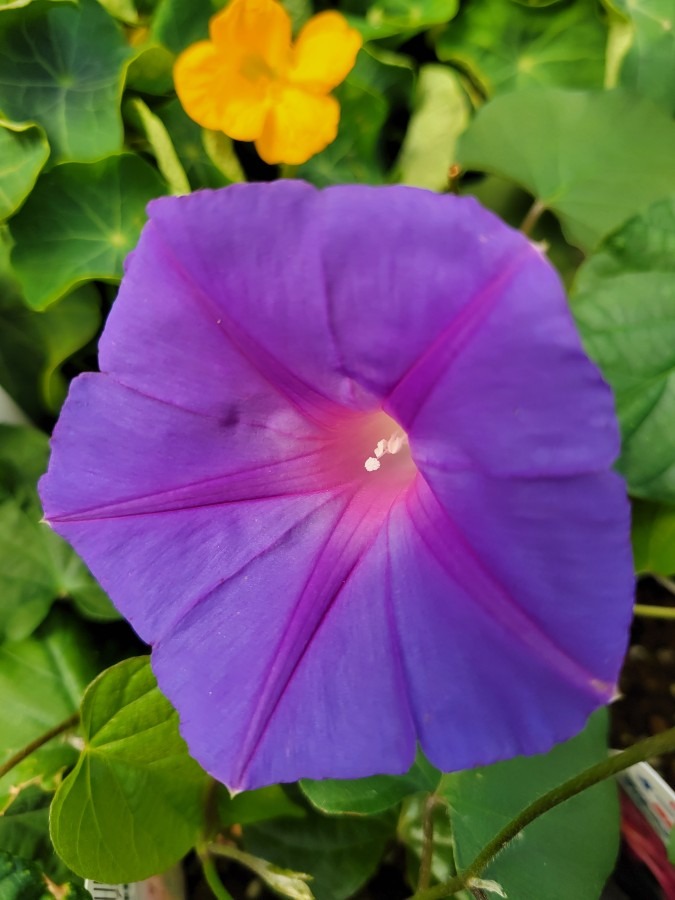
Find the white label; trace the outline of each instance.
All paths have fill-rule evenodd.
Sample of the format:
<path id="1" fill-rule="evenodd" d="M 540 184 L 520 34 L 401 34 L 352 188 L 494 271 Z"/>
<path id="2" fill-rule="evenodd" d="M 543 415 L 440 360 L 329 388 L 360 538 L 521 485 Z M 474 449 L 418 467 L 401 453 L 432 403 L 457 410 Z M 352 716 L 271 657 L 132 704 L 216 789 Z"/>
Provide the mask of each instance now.
<path id="1" fill-rule="evenodd" d="M 667 843 L 670 832 L 675 823 L 675 793 L 657 772 L 647 762 L 640 762 L 620 773 L 617 777 L 622 788 L 648 820 L 658 835 Z"/>
<path id="2" fill-rule="evenodd" d="M 140 894 L 137 883 L 116 884 L 108 884 L 90 880 L 85 880 L 85 887 L 89 892 L 94 900 L 140 900 Z"/>

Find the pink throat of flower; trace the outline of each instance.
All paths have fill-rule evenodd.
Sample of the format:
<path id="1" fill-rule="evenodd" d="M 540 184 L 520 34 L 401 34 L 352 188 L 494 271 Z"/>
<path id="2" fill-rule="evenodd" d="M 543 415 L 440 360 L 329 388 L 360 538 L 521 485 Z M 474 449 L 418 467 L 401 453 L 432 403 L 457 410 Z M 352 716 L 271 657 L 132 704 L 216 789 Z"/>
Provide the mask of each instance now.
<path id="1" fill-rule="evenodd" d="M 357 431 L 358 460 L 354 459 L 351 465 L 358 465 L 358 473 L 354 471 L 354 477 L 365 479 L 370 487 L 402 487 L 414 478 L 417 468 L 412 456 L 407 434 L 396 421 L 384 412 L 380 412 L 366 416 Z"/>

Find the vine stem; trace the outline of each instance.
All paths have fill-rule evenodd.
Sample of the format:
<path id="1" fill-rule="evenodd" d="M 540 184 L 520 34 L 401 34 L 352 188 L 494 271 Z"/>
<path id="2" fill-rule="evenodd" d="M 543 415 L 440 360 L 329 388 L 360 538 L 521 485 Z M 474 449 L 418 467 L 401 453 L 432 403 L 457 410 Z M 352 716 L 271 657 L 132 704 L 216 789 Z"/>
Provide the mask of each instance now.
<path id="1" fill-rule="evenodd" d="M 671 578 L 655 574 L 652 574 L 652 578 L 663 587 L 671 593 L 675 594 L 675 582 Z"/>
<path id="2" fill-rule="evenodd" d="M 641 741 L 629 748 L 598 763 L 541 796 L 524 809 L 499 832 L 479 853 L 463 872 L 446 882 L 426 889 L 417 891 L 410 900 L 441 900 L 472 886 L 487 866 L 522 829 L 546 812 L 590 787 L 622 771 L 637 763 L 662 753 L 675 751 L 675 727 L 660 734 Z"/>
<path id="3" fill-rule="evenodd" d="M 233 900 L 232 896 L 223 885 L 219 875 L 214 861 L 206 847 L 199 849 L 198 853 L 201 863 L 205 879 L 214 896 L 219 900 Z"/>
<path id="4" fill-rule="evenodd" d="M 652 618 L 671 619 L 675 619 L 675 607 L 637 604 L 634 607 L 634 614 L 637 616 Z"/>
<path id="5" fill-rule="evenodd" d="M 80 722 L 80 713 L 76 713 L 71 716 L 46 732 L 25 746 L 0 766 L 0 778 L 4 777 L 9 772 L 31 754 L 56 737 L 72 728 Z"/>
<path id="6" fill-rule="evenodd" d="M 529 236 L 539 219 L 546 209 L 545 205 L 539 200 L 535 200 L 531 206 L 521 224 L 520 231 L 526 235 Z"/>
<path id="7" fill-rule="evenodd" d="M 425 800 L 422 817 L 423 839 L 417 889 L 419 891 L 429 888 L 433 858 L 434 822 L 434 813 L 440 801 L 437 794 L 431 792 Z"/>

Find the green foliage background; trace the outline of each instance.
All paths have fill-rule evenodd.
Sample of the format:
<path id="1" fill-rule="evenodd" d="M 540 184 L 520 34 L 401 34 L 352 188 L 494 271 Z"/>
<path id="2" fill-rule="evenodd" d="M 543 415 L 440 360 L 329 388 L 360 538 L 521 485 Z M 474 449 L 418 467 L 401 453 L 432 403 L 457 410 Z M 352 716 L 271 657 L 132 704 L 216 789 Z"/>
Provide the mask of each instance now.
<path id="1" fill-rule="evenodd" d="M 178 731 L 176 714 L 158 690 L 141 645 L 72 550 L 43 524 L 35 484 L 47 464 L 47 438 L 73 375 L 96 367 L 95 346 L 121 277 L 124 257 L 138 239 L 148 200 L 159 195 L 289 175 L 262 163 L 251 148 L 200 128 L 184 114 L 173 91 L 172 66 L 177 52 L 206 35 L 209 17 L 223 4 L 210 0 L 0 0 L 0 763 L 79 710 L 81 722 L 22 761 L 0 780 L 0 899 L 83 897 L 82 878 L 122 883 L 159 873 L 221 834 L 216 852 L 221 876 L 235 893 L 255 879 L 266 896 L 329 899 L 387 896 L 382 880 L 391 869 L 414 892 L 431 798 L 436 836 L 431 880 L 443 881 L 465 865 L 502 825 L 541 793 L 607 755 L 606 711 L 593 718 L 582 735 L 542 756 L 451 775 L 437 772 L 421 756 L 407 776 L 276 786 L 232 798 L 191 760 Z M 320 186 L 339 182 L 392 183 L 473 194 L 516 227 L 524 220 L 560 272 L 586 346 L 614 390 L 623 437 L 619 466 L 634 499 L 635 570 L 670 575 L 675 562 L 675 0 L 341 0 L 285 0 L 296 29 L 314 12 L 337 6 L 365 38 L 355 68 L 336 92 L 342 111 L 338 139 L 294 173 Z M 597 900 L 619 846 L 615 787 L 605 782 L 533 823 L 485 872 L 514 900 Z M 200 897 L 208 890 L 192 856 L 187 869 Z"/>

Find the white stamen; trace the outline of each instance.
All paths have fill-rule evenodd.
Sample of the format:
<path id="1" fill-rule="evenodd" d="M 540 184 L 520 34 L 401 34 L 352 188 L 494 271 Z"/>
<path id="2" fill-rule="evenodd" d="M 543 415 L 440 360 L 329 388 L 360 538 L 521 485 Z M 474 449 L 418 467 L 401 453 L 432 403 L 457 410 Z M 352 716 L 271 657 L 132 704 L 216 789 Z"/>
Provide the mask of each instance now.
<path id="1" fill-rule="evenodd" d="M 407 442 L 407 437 L 403 432 L 399 431 L 391 435 L 389 439 L 381 439 L 374 449 L 374 457 L 369 457 L 364 464 L 366 471 L 371 472 L 378 470 L 381 464 L 379 460 L 386 454 L 396 455 Z"/>
<path id="2" fill-rule="evenodd" d="M 388 439 L 386 447 L 387 451 L 392 455 L 398 453 L 406 441 L 404 434 L 400 432 L 395 433 Z"/>

